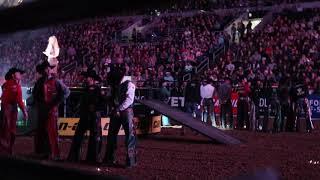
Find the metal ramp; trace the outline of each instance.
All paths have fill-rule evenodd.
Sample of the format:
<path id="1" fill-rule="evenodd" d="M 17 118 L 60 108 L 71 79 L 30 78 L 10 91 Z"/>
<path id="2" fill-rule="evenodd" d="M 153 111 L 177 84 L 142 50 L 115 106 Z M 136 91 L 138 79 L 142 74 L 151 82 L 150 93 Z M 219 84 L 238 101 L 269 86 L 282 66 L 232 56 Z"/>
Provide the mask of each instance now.
<path id="1" fill-rule="evenodd" d="M 226 133 L 219 129 L 205 124 L 198 119 L 194 119 L 193 117 L 186 113 L 178 109 L 173 108 L 170 106 L 158 100 L 136 100 L 140 103 L 150 108 L 155 110 L 164 115 L 188 127 L 209 138 L 218 142 L 229 145 L 234 145 L 241 144 L 241 141 L 230 136 L 226 134 Z"/>

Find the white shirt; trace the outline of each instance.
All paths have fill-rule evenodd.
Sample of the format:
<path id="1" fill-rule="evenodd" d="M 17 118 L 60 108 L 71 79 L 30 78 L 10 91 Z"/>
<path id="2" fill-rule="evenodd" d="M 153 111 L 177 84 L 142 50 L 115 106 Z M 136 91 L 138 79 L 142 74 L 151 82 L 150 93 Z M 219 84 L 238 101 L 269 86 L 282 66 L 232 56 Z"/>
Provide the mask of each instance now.
<path id="1" fill-rule="evenodd" d="M 135 89 L 136 89 L 135 85 L 131 82 L 129 82 L 128 85 L 128 89 L 126 95 L 127 95 L 125 100 L 121 105 L 120 103 L 119 110 L 122 111 L 126 110 L 129 106 L 133 104 L 135 96 Z M 126 78 L 123 78 L 121 82 L 121 84 L 127 80 Z"/>
<path id="2" fill-rule="evenodd" d="M 200 95 L 202 99 L 209 98 L 213 98 L 214 93 L 215 89 L 211 84 L 206 84 L 208 85 L 203 86 L 205 85 L 201 85 L 200 88 Z"/>

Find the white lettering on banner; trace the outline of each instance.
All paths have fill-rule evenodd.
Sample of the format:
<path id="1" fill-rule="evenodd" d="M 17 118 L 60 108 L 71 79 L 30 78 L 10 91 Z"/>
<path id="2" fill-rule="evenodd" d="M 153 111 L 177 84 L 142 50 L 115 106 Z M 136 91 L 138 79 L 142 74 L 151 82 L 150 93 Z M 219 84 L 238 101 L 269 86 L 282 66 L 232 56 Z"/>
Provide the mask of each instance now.
<path id="1" fill-rule="evenodd" d="M 184 107 L 185 102 L 185 98 L 183 97 L 171 97 L 169 98 L 170 106 L 175 107 Z"/>
<path id="2" fill-rule="evenodd" d="M 231 100 L 232 104 L 232 107 L 237 108 L 237 104 L 238 100 L 237 99 L 235 100 Z"/>
<path id="3" fill-rule="evenodd" d="M 135 96 L 135 99 L 140 100 L 144 100 L 146 98 L 143 96 Z"/>
<path id="4" fill-rule="evenodd" d="M 179 97 L 179 98 L 181 101 L 181 107 L 184 107 L 185 105 L 185 97 Z"/>
<path id="5" fill-rule="evenodd" d="M 266 98 L 260 98 L 259 101 L 259 107 L 267 107 Z"/>
<path id="6" fill-rule="evenodd" d="M 215 107 L 219 107 L 220 106 L 219 102 L 220 104 L 219 100 L 214 99 L 214 105 Z"/>
<path id="7" fill-rule="evenodd" d="M 233 108 L 237 108 L 238 99 L 237 101 L 237 99 L 233 99 L 232 101 L 231 99 L 232 106 Z M 219 105 L 220 101 L 217 99 L 213 99 L 214 103 L 215 108 L 216 107 L 220 107 L 220 103 Z"/>
<path id="8" fill-rule="evenodd" d="M 320 113 L 320 108 L 319 103 L 320 105 L 319 100 L 311 100 L 313 99 L 309 100 L 309 104 L 310 104 L 311 111 L 318 113 Z"/>
<path id="9" fill-rule="evenodd" d="M 178 97 L 171 97 L 171 106 L 174 107 L 179 107 L 178 101 Z"/>

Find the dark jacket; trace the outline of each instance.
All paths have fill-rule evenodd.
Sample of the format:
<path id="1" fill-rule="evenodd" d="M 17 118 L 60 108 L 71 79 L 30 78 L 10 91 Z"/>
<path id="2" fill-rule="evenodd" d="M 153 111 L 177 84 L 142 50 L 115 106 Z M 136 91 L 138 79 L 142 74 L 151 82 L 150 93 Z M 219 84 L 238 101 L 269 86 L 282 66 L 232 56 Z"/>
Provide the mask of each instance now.
<path id="1" fill-rule="evenodd" d="M 185 90 L 185 101 L 187 102 L 196 103 L 200 103 L 201 99 L 200 94 L 200 84 L 196 82 L 188 82 L 188 83 Z"/>

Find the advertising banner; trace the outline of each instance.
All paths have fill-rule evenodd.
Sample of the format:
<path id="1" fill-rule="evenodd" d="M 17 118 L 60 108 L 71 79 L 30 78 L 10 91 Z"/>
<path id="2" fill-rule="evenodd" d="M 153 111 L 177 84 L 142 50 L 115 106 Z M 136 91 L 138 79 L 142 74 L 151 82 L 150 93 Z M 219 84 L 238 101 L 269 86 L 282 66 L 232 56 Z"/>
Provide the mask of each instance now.
<path id="1" fill-rule="evenodd" d="M 239 98 L 237 93 L 232 93 L 231 96 L 232 109 L 233 115 L 236 115 L 237 114 L 237 110 L 238 98 Z M 220 114 L 220 103 L 218 97 L 219 96 L 215 96 L 213 99 L 214 103 L 214 111 L 216 114 Z"/>
<path id="2" fill-rule="evenodd" d="M 312 120 L 320 120 L 320 96 L 318 95 L 310 95 L 308 98 L 310 106 L 311 111 L 312 113 L 312 117 L 311 115 Z"/>
<path id="3" fill-rule="evenodd" d="M 152 116 L 148 119 L 144 119 L 142 120 L 140 119 L 135 117 L 134 120 L 135 125 L 136 129 L 136 134 L 146 134 L 159 133 L 161 130 L 161 116 Z M 60 136 L 73 136 L 77 127 L 79 120 L 79 118 L 59 118 L 58 123 L 58 131 Z M 101 121 L 102 134 L 103 136 L 107 136 L 109 127 L 110 119 L 108 118 L 102 118 Z M 123 135 L 125 134 L 123 129 L 121 125 L 121 127 L 118 135 Z"/>

